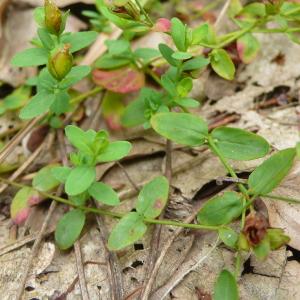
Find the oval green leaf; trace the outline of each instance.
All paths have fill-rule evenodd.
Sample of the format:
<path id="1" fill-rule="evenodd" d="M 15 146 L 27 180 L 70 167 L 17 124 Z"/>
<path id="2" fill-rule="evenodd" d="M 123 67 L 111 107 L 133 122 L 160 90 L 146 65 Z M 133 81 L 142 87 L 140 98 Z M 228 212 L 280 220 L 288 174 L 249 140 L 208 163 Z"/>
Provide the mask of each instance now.
<path id="1" fill-rule="evenodd" d="M 128 155 L 131 150 L 132 147 L 130 143 L 126 141 L 118 141 L 110 143 L 107 147 L 105 147 L 102 151 L 97 157 L 97 162 L 107 162 L 116 161 L 121 159 Z"/>
<path id="2" fill-rule="evenodd" d="M 238 240 L 239 237 L 237 233 L 232 229 L 228 227 L 223 227 L 225 228 L 220 228 L 218 232 L 219 234 L 220 239 L 222 240 L 225 245 L 231 248 L 236 248 L 236 244 Z"/>
<path id="3" fill-rule="evenodd" d="M 234 192 L 225 192 L 223 195 L 214 197 L 206 202 L 201 209 L 198 214 L 197 218 L 199 223 L 206 225 L 210 225 L 215 226 L 227 224 L 229 223 L 241 215 L 243 209 L 243 205 L 241 197 L 238 193 Z"/>
<path id="4" fill-rule="evenodd" d="M 153 219 L 159 216 L 164 208 L 167 202 L 169 191 L 169 184 L 167 179 L 163 176 L 159 176 L 147 183 L 143 188 L 139 194 L 136 209 L 140 214 L 144 215 L 145 218 L 149 218 Z"/>
<path id="5" fill-rule="evenodd" d="M 132 244 L 143 237 L 148 227 L 144 224 L 142 216 L 135 212 L 131 212 L 124 216 L 114 228 L 111 233 L 108 240 L 108 248 L 111 250 L 119 250 L 128 246 Z"/>
<path id="6" fill-rule="evenodd" d="M 111 187 L 101 182 L 96 182 L 92 184 L 88 190 L 89 195 L 92 197 L 96 200 L 102 203 L 113 206 L 118 205 L 120 202 L 118 195 Z"/>
<path id="7" fill-rule="evenodd" d="M 60 249 L 65 250 L 71 247 L 79 237 L 85 223 L 85 219 L 86 217 L 84 212 L 80 210 L 74 209 L 65 214 L 60 220 L 57 225 L 55 232 L 55 240 L 57 244 Z"/>
<path id="8" fill-rule="evenodd" d="M 43 65 L 47 64 L 48 60 L 48 52 L 46 49 L 42 48 L 30 48 L 16 54 L 13 58 L 11 62 L 13 66 L 19 67 L 23 67 L 36 66 Z"/>
<path id="9" fill-rule="evenodd" d="M 213 300 L 238 300 L 239 298 L 238 287 L 235 278 L 229 271 L 225 270 L 223 270 L 220 274 L 214 287 L 214 291 Z"/>
<path id="10" fill-rule="evenodd" d="M 60 181 L 59 181 L 53 176 L 52 171 L 56 166 L 50 165 L 39 170 L 35 176 L 34 177 L 32 182 L 32 186 L 36 189 L 40 191 L 45 191 L 43 192 L 49 191 L 56 187 L 60 184 Z"/>
<path id="11" fill-rule="evenodd" d="M 219 149 L 226 158 L 237 160 L 251 160 L 263 157 L 269 152 L 269 145 L 267 141 L 263 138 L 253 133 L 240 129 L 236 128 L 224 127 L 218 127 L 212 131 L 211 135 Z"/>
<path id="12" fill-rule="evenodd" d="M 179 144 L 191 146 L 197 146 L 205 143 L 208 133 L 208 128 L 206 122 L 202 118 L 186 113 L 175 113 L 171 112 L 169 113 L 161 113 L 154 115 L 151 119 L 151 124 L 154 130 L 161 135 Z"/>
<path id="13" fill-rule="evenodd" d="M 291 169 L 293 165 L 294 159 L 296 155 L 296 151 L 295 148 L 287 148 L 289 149 L 282 150 L 273 155 L 254 170 L 249 177 L 248 183 L 251 193 L 257 195 L 265 195 L 271 192 L 274 188 L 278 186 Z"/>
<path id="14" fill-rule="evenodd" d="M 57 179 L 60 183 L 65 183 L 71 171 L 71 168 L 67 167 L 59 166 L 51 168 L 51 172 L 52 176 Z"/>
<path id="15" fill-rule="evenodd" d="M 214 49 L 211 54 L 211 65 L 213 69 L 217 74 L 225 79 L 229 80 L 233 80 L 234 79 L 235 71 L 235 67 L 228 53 L 223 49 Z"/>
<path id="16" fill-rule="evenodd" d="M 72 169 L 66 181 L 65 186 L 65 190 L 68 195 L 73 196 L 80 194 L 87 190 L 91 185 L 94 181 L 96 176 L 95 168 L 86 166 L 79 166 Z"/>

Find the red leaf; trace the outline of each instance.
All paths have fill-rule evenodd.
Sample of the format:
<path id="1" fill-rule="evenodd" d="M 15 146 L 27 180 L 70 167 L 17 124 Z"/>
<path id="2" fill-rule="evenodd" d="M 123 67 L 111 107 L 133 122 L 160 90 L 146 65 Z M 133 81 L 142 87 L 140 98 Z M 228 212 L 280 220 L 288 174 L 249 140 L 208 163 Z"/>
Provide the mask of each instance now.
<path id="1" fill-rule="evenodd" d="M 27 219 L 29 215 L 30 211 L 30 208 L 28 207 L 21 209 L 14 217 L 13 220 L 14 224 L 18 225 L 22 225 Z"/>
<path id="2" fill-rule="evenodd" d="M 145 77 L 143 73 L 135 69 L 129 67 L 125 67 L 117 70 L 104 71 L 98 69 L 93 71 L 93 79 L 96 84 L 101 86 L 110 91 L 118 93 L 123 93 L 123 94 L 137 91 L 144 86 L 145 82 Z"/>

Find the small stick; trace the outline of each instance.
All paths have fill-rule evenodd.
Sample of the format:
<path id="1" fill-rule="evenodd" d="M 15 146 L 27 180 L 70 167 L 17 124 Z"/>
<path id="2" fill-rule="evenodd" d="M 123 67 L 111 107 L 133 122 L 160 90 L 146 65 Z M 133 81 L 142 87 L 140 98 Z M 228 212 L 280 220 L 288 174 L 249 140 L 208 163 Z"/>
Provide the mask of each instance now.
<path id="1" fill-rule="evenodd" d="M 117 164 L 121 169 L 128 180 L 137 193 L 141 190 L 139 188 L 138 186 L 132 179 L 125 168 L 124 167 L 120 162 L 117 162 Z"/>
<path id="2" fill-rule="evenodd" d="M 36 240 L 38 237 L 38 233 L 34 233 L 24 237 L 25 238 L 19 239 L 17 241 L 6 245 L 1 248 L 0 249 L 0 256 L 4 255 L 21 247 Z M 44 238 L 54 232 L 54 228 L 52 228 L 44 233 L 43 236 Z"/>
<path id="3" fill-rule="evenodd" d="M 27 278 L 32 266 L 34 258 L 38 255 L 38 251 L 41 243 L 45 234 L 46 230 L 48 226 L 53 213 L 57 205 L 57 201 L 52 201 L 47 214 L 40 230 L 32 248 L 31 254 L 28 260 L 28 263 L 25 269 L 22 273 L 21 282 L 18 288 L 17 293 L 16 299 L 18 300 L 22 300 L 22 296 L 24 291 L 25 283 L 26 285 Z M 62 186 L 61 185 L 56 194 L 58 195 L 60 194 L 62 190 Z"/>
<path id="4" fill-rule="evenodd" d="M 53 143 L 54 137 L 54 135 L 52 134 L 46 137 L 42 143 L 26 160 L 9 178 L 9 180 L 13 181 L 17 179 L 32 163 L 40 154 L 46 146 L 51 139 Z M 3 184 L 0 188 L 0 193 L 4 192 L 5 190 L 9 185 L 7 184 Z"/>
<path id="5" fill-rule="evenodd" d="M 45 115 L 43 113 L 43 115 L 34 119 L 33 119 L 27 123 L 27 125 L 21 129 L 7 145 L 1 150 L 0 155 L 0 163 L 4 163 L 3 162 L 12 151 L 20 142 L 32 129 Z"/>

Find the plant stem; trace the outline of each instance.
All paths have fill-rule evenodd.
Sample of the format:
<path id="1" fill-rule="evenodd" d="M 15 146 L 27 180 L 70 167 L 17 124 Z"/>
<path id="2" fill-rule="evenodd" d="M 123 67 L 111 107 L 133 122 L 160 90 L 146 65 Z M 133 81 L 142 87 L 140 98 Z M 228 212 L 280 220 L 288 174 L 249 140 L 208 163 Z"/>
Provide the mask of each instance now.
<path id="1" fill-rule="evenodd" d="M 139 0 L 135 0 L 135 1 L 143 15 L 144 15 L 146 19 L 149 23 L 152 27 L 154 24 L 147 12 L 145 11 L 144 7 L 140 4 Z"/>
<path id="2" fill-rule="evenodd" d="M 268 194 L 266 195 L 261 195 L 261 197 L 270 198 L 270 199 L 279 200 L 287 202 L 296 204 L 300 204 L 300 199 L 298 199 L 287 197 L 282 196 L 278 195 L 272 195 Z"/>
<path id="3" fill-rule="evenodd" d="M 217 147 L 211 136 L 209 136 L 208 139 L 208 143 L 211 148 L 216 155 L 217 155 L 224 166 L 231 176 L 232 177 L 236 179 L 239 179 L 235 172 L 226 159 L 221 152 Z M 248 192 L 244 185 L 240 183 L 237 184 L 240 190 L 244 195 L 247 199 L 248 197 Z"/>
<path id="4" fill-rule="evenodd" d="M 95 87 L 95 88 L 87 92 L 75 97 L 70 100 L 70 104 L 78 104 L 80 103 L 87 98 L 95 95 L 104 89 L 101 87 Z"/>
<path id="5" fill-rule="evenodd" d="M 98 214 L 116 218 L 121 218 L 127 214 L 125 213 L 119 213 L 111 211 L 90 207 L 85 206 L 77 205 L 72 202 L 71 201 L 61 197 L 53 195 L 49 193 L 40 191 L 34 188 L 27 185 L 22 184 L 0 177 L 0 181 L 11 185 L 20 188 L 29 187 L 37 191 L 42 195 L 48 198 L 52 199 L 56 201 L 70 206 L 76 208 L 83 210 L 83 211 Z M 176 221 L 163 219 L 157 219 L 143 218 L 144 223 L 166 225 L 180 227 L 192 229 L 197 229 L 217 231 L 222 227 L 220 226 L 214 226 L 195 224 L 184 223 Z"/>

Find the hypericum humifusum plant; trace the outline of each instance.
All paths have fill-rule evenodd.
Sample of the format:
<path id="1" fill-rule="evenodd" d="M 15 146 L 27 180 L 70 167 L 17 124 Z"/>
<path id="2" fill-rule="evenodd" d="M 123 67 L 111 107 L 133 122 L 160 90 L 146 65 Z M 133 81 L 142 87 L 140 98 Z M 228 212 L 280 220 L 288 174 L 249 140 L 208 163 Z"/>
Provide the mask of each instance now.
<path id="1" fill-rule="evenodd" d="M 36 8 L 34 14 L 35 20 L 39 27 L 37 31 L 38 37 L 32 41 L 34 48 L 30 48 L 16 55 L 12 60 L 12 64 L 18 67 L 41 66 L 47 65 L 40 72 L 38 76 L 30 79 L 29 84 L 37 86 L 37 93 L 20 112 L 20 118 L 25 119 L 31 119 L 46 113 L 50 112 L 49 121 L 55 127 L 61 125 L 57 116 L 67 112 L 71 109 L 70 102 L 70 96 L 68 91 L 71 87 L 90 73 L 91 69 L 89 66 L 73 66 L 73 53 L 74 53 L 90 45 L 97 38 L 97 33 L 92 31 L 78 32 L 74 33 L 64 32 L 69 12 L 62 13 L 51 0 L 46 0 L 44 7 Z"/>
<path id="2" fill-rule="evenodd" d="M 266 258 L 270 251 L 277 249 L 290 241 L 281 229 L 270 227 L 267 219 L 254 209 L 254 201 L 260 197 L 299 203 L 299 200 L 271 194 L 292 168 L 297 153 L 296 147 L 283 150 L 273 154 L 253 171 L 246 182 L 240 181 L 229 160 L 245 161 L 262 158 L 269 154 L 270 146 L 263 137 L 245 130 L 229 127 L 219 127 L 209 132 L 207 122 L 200 117 L 189 113 L 188 109 L 199 106 L 199 102 L 189 96 L 193 86 L 193 79 L 198 77 L 209 66 L 222 78 L 232 80 L 235 75 L 235 66 L 226 47 L 235 42 L 241 62 L 249 63 L 254 59 L 261 46 L 253 33 L 284 33 L 295 42 L 299 42 L 296 34 L 300 28 L 295 26 L 300 18 L 300 3 L 284 1 L 271 1 L 257 2 L 242 6 L 239 0 L 233 0 L 229 9 L 229 16 L 239 29 L 223 35 L 218 35 L 213 25 L 204 23 L 195 28 L 190 28 L 176 17 L 171 20 L 163 19 L 153 22 L 138 0 L 116 0 L 112 1 L 96 0 L 96 4 L 103 16 L 126 32 L 121 39 L 107 42 L 108 51 L 95 63 L 101 76 L 100 85 L 104 83 L 102 70 L 117 71 L 131 66 L 152 76 L 162 89 L 143 88 L 138 98 L 128 105 L 122 117 L 123 126 L 142 125 L 146 128 L 152 128 L 160 135 L 173 142 L 190 147 L 205 145 L 218 157 L 226 170 L 236 184 L 236 190 L 222 193 L 208 200 L 200 210 L 197 217 L 198 224 L 187 224 L 170 220 L 157 220 L 167 203 L 169 184 L 165 177 L 159 176 L 144 186 L 138 196 L 135 211 L 123 214 L 86 206 L 86 201 L 92 198 L 108 205 L 119 205 L 119 197 L 108 185 L 96 181 L 95 168 L 98 163 L 118 160 L 128 155 L 131 145 L 127 142 L 109 142 L 107 132 L 84 131 L 74 126 L 67 126 L 65 130 L 67 138 L 78 151 L 69 155 L 73 167 L 59 166 L 49 166 L 39 172 L 33 182 L 34 190 L 19 184 L 14 184 L 23 187 L 19 193 L 31 193 L 35 198 L 37 189 L 40 194 L 73 207 L 58 223 L 55 236 L 60 248 L 65 249 L 71 247 L 81 233 L 87 212 L 97 213 L 121 219 L 111 233 L 107 244 L 111 250 L 118 250 L 134 243 L 144 235 L 148 224 L 161 224 L 216 231 L 224 244 L 236 252 L 236 276 L 226 270 L 222 271 L 215 285 L 214 296 L 215 300 L 238 299 L 238 290 L 236 280 L 240 276 L 241 253 L 251 251 L 260 259 Z M 63 14 L 49 1 L 45 1 L 45 7 L 36 9 L 36 19 L 40 27 L 38 31 L 39 39 L 33 42 L 37 47 L 18 54 L 12 62 L 18 66 L 47 65 L 35 80 L 38 94 L 21 110 L 20 118 L 27 119 L 49 112 L 51 116 L 66 112 L 69 108 L 68 88 L 91 72 L 89 67 L 73 67 L 72 53 L 89 45 L 95 38 L 94 32 L 63 33 L 67 14 Z M 174 45 L 160 44 L 159 51 L 147 48 L 132 50 L 130 40 L 134 35 L 143 33 L 150 30 L 161 31 L 171 36 Z M 64 183 L 69 200 L 53 196 L 47 192 L 59 183 Z M 151 63 L 160 58 L 168 69 L 160 78 L 151 68 Z M 240 222 L 239 229 L 231 225 L 236 221 Z M 105 88 L 111 87 L 105 79 Z M 271 22 L 277 26 L 268 27 Z"/>

